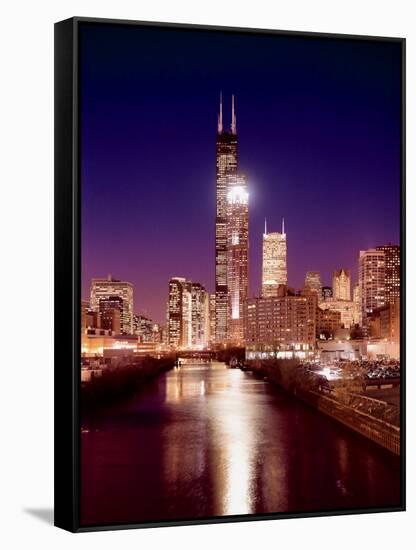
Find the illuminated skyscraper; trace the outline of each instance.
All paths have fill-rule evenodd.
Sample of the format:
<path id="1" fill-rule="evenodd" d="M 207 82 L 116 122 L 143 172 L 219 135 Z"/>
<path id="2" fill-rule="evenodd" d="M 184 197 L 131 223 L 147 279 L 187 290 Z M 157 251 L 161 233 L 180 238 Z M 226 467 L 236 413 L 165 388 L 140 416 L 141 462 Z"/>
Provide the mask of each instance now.
<path id="1" fill-rule="evenodd" d="M 240 175 L 229 175 L 227 198 L 227 281 L 228 303 L 228 340 L 237 343 L 242 342 L 244 337 L 244 302 L 248 296 L 248 195 L 245 177 Z"/>
<path id="2" fill-rule="evenodd" d="M 321 282 L 320 273 L 316 271 L 309 271 L 306 273 L 305 280 L 305 288 L 311 290 L 316 291 L 320 299 L 322 293 L 322 286 Z"/>
<path id="3" fill-rule="evenodd" d="M 281 233 L 276 232 L 268 233 L 266 221 L 265 222 L 265 230 L 263 236 L 263 251 L 262 274 L 262 297 L 270 297 L 277 296 L 277 289 L 280 284 L 287 285 L 287 243 L 283 219 Z"/>
<path id="4" fill-rule="evenodd" d="M 191 316 L 192 322 L 191 345 L 193 349 L 204 347 L 208 344 L 209 334 L 209 294 L 200 283 L 192 283 L 191 288 Z"/>
<path id="5" fill-rule="evenodd" d="M 359 259 L 359 293 L 361 301 L 361 310 L 362 322 L 365 328 L 367 325 L 367 317 L 376 309 L 384 305 L 386 300 L 385 295 L 385 254 L 384 250 L 371 249 L 360 252 Z"/>
<path id="6" fill-rule="evenodd" d="M 180 277 L 173 277 L 169 282 L 168 321 L 168 344 L 175 348 L 190 346 L 191 342 L 192 316 L 191 318 L 191 283 L 184 278 Z"/>
<path id="7" fill-rule="evenodd" d="M 182 277 L 174 277 L 169 282 L 168 340 L 168 344 L 174 348 L 186 348 L 193 349 L 205 346 L 208 342 L 209 324 L 209 295 L 203 286 L 198 283 L 194 283 Z"/>
<path id="8" fill-rule="evenodd" d="M 386 304 L 393 304 L 399 302 L 400 298 L 400 245 L 390 245 L 377 246 L 375 250 L 383 251 L 385 255 L 385 300 Z"/>
<path id="9" fill-rule="evenodd" d="M 232 118 L 230 131 L 224 131 L 223 123 L 222 100 L 221 95 L 217 129 L 216 150 L 216 214 L 215 237 L 215 292 L 216 296 L 215 313 L 215 336 L 216 342 L 224 342 L 227 338 L 228 333 L 227 328 L 228 297 L 227 286 L 227 196 L 230 177 L 235 177 L 237 173 L 237 142 L 236 119 L 234 104 L 234 95 L 232 99 Z"/>
<path id="10" fill-rule="evenodd" d="M 333 286 L 332 284 L 333 292 L 333 298 L 337 300 L 351 300 L 351 284 L 350 271 L 346 269 L 341 269 L 334 271 L 333 278 Z"/>
<path id="11" fill-rule="evenodd" d="M 100 300 L 112 297 L 122 297 L 122 306 L 120 314 L 120 332 L 123 334 L 133 334 L 133 285 L 129 282 L 122 281 L 115 279 L 110 275 L 108 275 L 107 279 L 93 278 L 91 284 L 90 300 L 91 308 L 94 312 L 99 312 L 99 308 Z"/>

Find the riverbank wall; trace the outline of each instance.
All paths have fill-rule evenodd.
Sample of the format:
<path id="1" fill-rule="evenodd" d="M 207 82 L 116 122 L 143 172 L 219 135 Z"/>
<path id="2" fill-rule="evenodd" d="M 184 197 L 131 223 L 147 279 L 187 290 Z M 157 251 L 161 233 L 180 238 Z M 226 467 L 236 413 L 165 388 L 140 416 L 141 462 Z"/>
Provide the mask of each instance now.
<path id="1" fill-rule="evenodd" d="M 161 374 L 173 368 L 175 364 L 175 357 L 167 357 L 159 359 L 150 357 L 146 357 L 133 362 L 126 361 L 125 364 L 114 367 L 108 366 L 104 367 L 100 372 L 99 376 L 94 376 L 86 383 L 81 383 L 81 409 L 83 412 L 92 411 L 125 399 L 135 394 L 149 382 Z"/>
<path id="2" fill-rule="evenodd" d="M 307 384 L 302 384 L 301 377 L 290 376 L 290 371 L 296 368 L 295 364 L 286 364 L 280 369 L 275 365 L 256 362 L 248 362 L 245 367 L 254 374 L 264 377 L 273 384 L 277 385 L 298 399 L 379 445 L 396 455 L 400 455 L 400 432 L 398 411 L 396 416 L 392 417 L 391 412 L 383 402 L 360 395 L 351 395 L 346 402 L 341 402 L 326 388 L 319 389 L 315 387 L 311 389 L 307 388 Z M 378 415 L 382 409 L 386 409 L 392 419 L 390 422 L 371 413 L 377 411 Z"/>

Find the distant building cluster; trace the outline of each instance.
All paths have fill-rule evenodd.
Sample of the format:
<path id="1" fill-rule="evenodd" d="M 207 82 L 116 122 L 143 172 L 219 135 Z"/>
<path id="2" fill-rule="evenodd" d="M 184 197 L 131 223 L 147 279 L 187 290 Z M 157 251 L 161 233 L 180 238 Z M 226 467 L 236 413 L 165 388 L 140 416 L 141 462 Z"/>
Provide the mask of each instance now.
<path id="1" fill-rule="evenodd" d="M 161 346 L 164 340 L 164 331 L 162 326 L 141 314 L 134 314 L 133 283 L 116 279 L 109 274 L 107 278 L 92 278 L 89 301 L 81 300 L 81 350 L 83 354 L 92 355 L 103 355 L 105 350 L 115 352 L 132 351 L 145 353 L 154 351 Z"/>

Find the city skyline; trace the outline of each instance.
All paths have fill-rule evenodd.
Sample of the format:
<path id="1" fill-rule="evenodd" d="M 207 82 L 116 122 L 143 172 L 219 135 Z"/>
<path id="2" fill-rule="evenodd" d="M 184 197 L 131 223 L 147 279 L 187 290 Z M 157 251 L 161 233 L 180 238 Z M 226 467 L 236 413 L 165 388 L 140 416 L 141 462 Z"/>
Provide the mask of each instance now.
<path id="1" fill-rule="evenodd" d="M 181 37 L 163 34 L 172 44 L 171 56 L 184 56 L 180 79 L 174 79 L 170 90 L 162 77 L 154 78 L 153 63 L 167 64 L 162 59 L 162 44 L 140 64 L 142 75 L 134 74 L 127 89 L 125 79 L 132 66 L 134 53 L 146 37 L 126 33 L 117 42 L 118 51 L 108 55 L 97 30 L 88 34 L 88 53 L 82 63 L 83 79 L 82 99 L 83 123 L 81 130 L 83 235 L 82 246 L 82 296 L 88 298 L 90 279 L 113 273 L 117 278 L 131 282 L 135 289 L 135 310 L 164 322 L 168 279 L 179 275 L 202 283 L 210 294 L 214 291 L 215 139 L 219 90 L 229 98 L 234 91 L 238 99 L 240 171 L 246 174 L 250 193 L 250 297 L 261 293 L 261 252 L 264 217 L 269 221 L 270 232 L 278 228 L 283 215 L 290 230 L 290 252 L 287 257 L 289 285 L 301 289 L 306 271 L 319 270 L 324 286 L 331 286 L 332 271 L 344 266 L 351 271 L 352 285 L 358 280 L 358 252 L 399 240 L 399 152 L 395 111 L 400 91 L 395 83 L 395 45 L 385 45 L 375 54 L 369 44 L 358 52 L 353 44 L 335 44 L 330 56 L 322 51 L 322 40 L 310 42 L 305 56 L 304 39 L 280 37 L 268 53 L 269 39 L 264 36 L 255 47 L 261 63 L 249 56 L 243 64 L 243 56 L 247 53 L 244 37 L 223 37 L 218 41 L 236 54 L 234 68 L 227 74 L 228 61 L 208 54 L 206 35 L 196 32 L 196 52 L 185 52 Z M 156 167 L 146 156 L 155 143 L 164 161 Z M 267 72 L 267 60 L 274 54 L 280 79 Z M 260 79 L 255 86 L 243 76 L 253 70 Z M 209 62 L 204 72 L 196 58 L 198 53 Z M 138 88 L 151 73 L 153 82 L 149 88 Z M 383 111 L 384 130 L 379 127 L 378 112 Z M 102 132 L 102 119 L 113 131 Z M 156 103 L 162 110 L 155 125 Z M 372 66 L 369 75 L 363 73 L 363 67 Z M 114 64 L 115 59 L 124 59 L 121 67 Z M 210 78 L 215 60 L 215 79 Z M 123 97 L 117 90 L 122 83 Z"/>
<path id="2" fill-rule="evenodd" d="M 329 513 L 398 508 L 402 501 L 402 392 L 404 291 L 401 284 L 404 256 L 400 236 L 402 43 L 391 41 L 263 33 L 174 26 L 81 23 L 78 27 L 80 102 L 79 154 L 81 173 L 80 420 L 80 522 L 81 526 L 196 520 L 203 518 L 252 519 L 255 515 Z"/>

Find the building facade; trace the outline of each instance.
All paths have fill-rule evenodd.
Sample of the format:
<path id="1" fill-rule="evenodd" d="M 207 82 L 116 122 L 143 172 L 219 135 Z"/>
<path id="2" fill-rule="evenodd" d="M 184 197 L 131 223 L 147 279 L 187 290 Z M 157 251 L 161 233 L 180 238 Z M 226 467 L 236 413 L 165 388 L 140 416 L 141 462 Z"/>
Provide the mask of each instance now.
<path id="1" fill-rule="evenodd" d="M 359 292 L 361 303 L 361 316 L 363 328 L 367 326 L 367 319 L 374 310 L 384 305 L 386 300 L 385 291 L 385 254 L 384 250 L 370 249 L 364 251 L 360 251 L 359 260 Z"/>
<path id="2" fill-rule="evenodd" d="M 174 277 L 169 282 L 168 315 L 167 313 L 168 343 L 170 347 L 177 348 L 183 345 L 183 313 L 182 311 L 183 295 L 186 290 L 184 288 L 186 284 L 186 278 Z"/>
<path id="3" fill-rule="evenodd" d="M 120 315 L 120 330 L 121 334 L 133 334 L 133 285 L 129 282 L 117 280 L 110 275 L 106 278 L 93 278 L 91 283 L 90 300 L 91 309 L 96 312 L 99 312 L 100 300 L 109 298 L 110 297 L 118 297 L 122 299 L 122 307 Z"/>
<path id="4" fill-rule="evenodd" d="M 282 297 L 251 298 L 246 301 L 245 330 L 245 337 L 247 346 L 272 346 L 274 350 L 288 351 L 299 350 L 310 350 L 314 348 L 316 337 L 316 298 L 312 295 L 303 296 L 297 295 L 287 295 Z"/>
<path id="5" fill-rule="evenodd" d="M 201 284 L 192 282 L 182 277 L 173 277 L 169 283 L 168 320 L 167 324 L 168 336 L 168 345 L 175 349 L 193 349 L 207 346 L 209 335 L 209 295 L 205 289 Z"/>
<path id="6" fill-rule="evenodd" d="M 357 325 L 361 326 L 362 324 L 361 304 L 360 287 L 359 283 L 358 282 L 354 285 L 353 289 L 353 293 L 354 313 L 354 324 Z"/>
<path id="7" fill-rule="evenodd" d="M 216 297 L 215 293 L 213 293 L 209 295 L 209 342 L 211 343 L 215 343 L 215 301 Z"/>
<path id="8" fill-rule="evenodd" d="M 342 326 L 341 317 L 341 312 L 335 310 L 327 309 L 322 309 L 321 307 L 317 307 L 316 312 L 316 337 L 319 339 L 329 339 L 334 338 L 338 330 Z"/>
<path id="9" fill-rule="evenodd" d="M 314 291 L 318 294 L 319 298 L 322 294 L 322 288 L 320 272 L 314 271 L 309 271 L 306 273 L 305 280 L 305 288 Z"/>
<path id="10" fill-rule="evenodd" d="M 333 292 L 333 297 L 337 300 L 344 300 L 351 301 L 351 282 L 350 271 L 346 269 L 340 269 L 333 272 L 333 282 L 332 286 Z"/>
<path id="11" fill-rule="evenodd" d="M 385 245 L 376 247 L 376 250 L 384 252 L 385 260 L 385 304 L 391 304 L 398 303 L 400 300 L 400 245 L 390 245 Z"/>
<path id="12" fill-rule="evenodd" d="M 277 290 L 279 285 L 287 285 L 287 242 L 283 219 L 282 224 L 282 232 L 267 232 L 267 224 L 265 221 L 265 230 L 263 236 L 262 263 L 262 297 L 270 297 L 277 296 Z"/>
<path id="13" fill-rule="evenodd" d="M 341 324 L 346 328 L 351 328 L 354 324 L 354 304 L 352 301 L 342 300 L 338 300 L 333 298 L 324 301 L 319 304 L 319 307 L 324 310 L 329 310 L 341 313 L 340 314 Z"/>
<path id="14" fill-rule="evenodd" d="M 153 341 L 153 328 L 154 324 L 152 320 L 146 316 L 142 314 L 134 315 L 134 333 L 138 336 L 139 342 L 143 343 L 144 342 L 149 342 Z"/>
<path id="15" fill-rule="evenodd" d="M 377 339 L 387 341 L 393 344 L 400 345 L 400 302 L 388 304 L 374 310 L 368 317 L 369 337 L 373 339 Z"/>
<path id="16" fill-rule="evenodd" d="M 191 317 L 192 321 L 191 344 L 192 349 L 204 348 L 208 343 L 209 339 L 209 294 L 200 283 L 192 283 L 191 288 Z"/>
<path id="17" fill-rule="evenodd" d="M 99 310 L 101 317 L 101 327 L 104 329 L 113 331 L 116 335 L 121 333 L 121 318 L 123 307 L 123 300 L 121 296 L 109 296 L 106 298 L 101 298 L 99 301 Z"/>
<path id="18" fill-rule="evenodd" d="M 248 296 L 248 196 L 246 180 L 244 176 L 236 175 L 228 178 L 229 182 L 227 196 L 227 290 L 228 300 L 227 323 L 227 340 L 236 343 L 242 343 L 244 336 L 244 303 Z"/>

